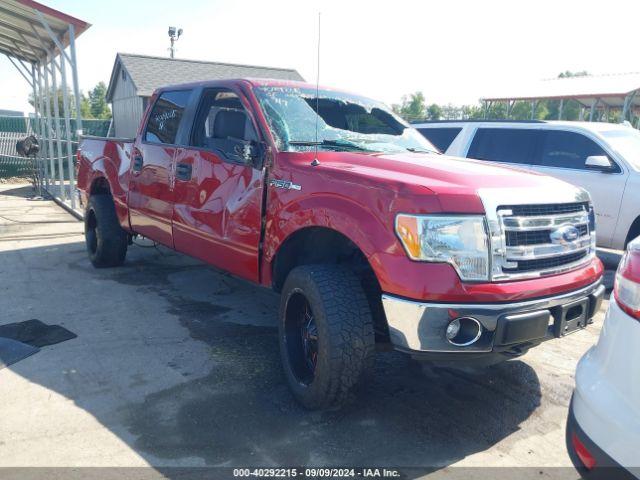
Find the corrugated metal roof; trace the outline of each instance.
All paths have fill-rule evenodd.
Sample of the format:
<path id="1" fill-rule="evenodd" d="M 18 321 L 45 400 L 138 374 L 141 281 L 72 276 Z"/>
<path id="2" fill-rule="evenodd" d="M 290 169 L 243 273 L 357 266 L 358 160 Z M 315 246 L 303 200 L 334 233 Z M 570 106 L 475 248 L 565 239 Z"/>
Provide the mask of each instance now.
<path id="1" fill-rule="evenodd" d="M 48 50 L 55 51 L 57 47 L 41 22 L 38 12 L 42 15 L 54 34 L 63 46 L 67 47 L 69 42 L 68 31 L 69 25 L 73 25 L 76 37 L 86 30 L 91 24 L 31 0 L 0 0 L 0 52 L 15 58 L 29 62 L 38 62 L 44 58 Z"/>
<path id="2" fill-rule="evenodd" d="M 136 88 L 139 96 L 150 96 L 156 88 L 166 85 L 227 78 L 234 78 L 249 77 L 304 81 L 303 77 L 295 70 L 291 69 L 224 63 L 150 56 L 122 53 L 118 53 L 113 69 L 107 94 L 107 100 L 110 101 L 116 81 L 120 78 L 120 68 L 123 66 Z"/>
<path id="3" fill-rule="evenodd" d="M 482 100 L 487 101 L 556 99 L 574 99 L 586 106 L 590 105 L 593 99 L 600 98 L 607 106 L 622 107 L 625 97 L 630 93 L 640 89 L 640 73 L 624 73 L 626 74 L 594 75 L 550 79 L 514 85 L 512 88 L 483 97 Z M 640 105 L 640 96 L 636 96 L 633 105 Z"/>

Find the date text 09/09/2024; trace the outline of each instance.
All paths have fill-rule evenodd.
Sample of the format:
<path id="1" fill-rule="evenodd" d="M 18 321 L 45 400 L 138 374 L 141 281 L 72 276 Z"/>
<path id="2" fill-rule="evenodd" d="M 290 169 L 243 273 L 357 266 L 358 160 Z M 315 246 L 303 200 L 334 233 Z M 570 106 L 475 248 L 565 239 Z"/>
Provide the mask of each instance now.
<path id="1" fill-rule="evenodd" d="M 377 468 L 253 468 L 237 468 L 233 470 L 234 478 L 250 477 L 257 478 L 396 478 L 400 477 L 400 473 L 397 469 Z"/>

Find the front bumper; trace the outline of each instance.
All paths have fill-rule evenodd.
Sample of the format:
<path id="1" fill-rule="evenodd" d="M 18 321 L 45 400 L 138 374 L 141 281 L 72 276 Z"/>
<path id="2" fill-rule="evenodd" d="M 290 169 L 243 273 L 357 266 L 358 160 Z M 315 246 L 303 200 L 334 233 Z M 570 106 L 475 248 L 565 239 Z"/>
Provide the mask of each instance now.
<path id="1" fill-rule="evenodd" d="M 429 303 L 407 300 L 394 296 L 383 294 L 382 301 L 389 329 L 390 340 L 396 349 L 410 353 L 484 353 L 508 351 L 537 344 L 547 339 L 562 336 L 567 327 L 585 326 L 599 309 L 605 289 L 600 280 L 586 287 L 569 293 L 533 300 L 513 303 L 477 304 L 467 304 Z M 472 317 L 482 325 L 482 333 L 475 343 L 463 347 L 450 344 L 445 336 L 446 328 L 450 321 L 460 317 Z M 567 322 L 567 306 L 578 305 L 583 310 L 581 315 Z"/>

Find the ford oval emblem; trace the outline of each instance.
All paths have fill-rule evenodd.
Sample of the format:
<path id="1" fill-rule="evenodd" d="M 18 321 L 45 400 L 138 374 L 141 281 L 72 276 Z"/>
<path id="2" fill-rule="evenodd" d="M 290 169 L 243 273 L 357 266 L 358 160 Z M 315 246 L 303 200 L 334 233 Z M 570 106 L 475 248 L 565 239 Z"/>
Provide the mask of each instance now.
<path id="1" fill-rule="evenodd" d="M 579 231 L 576 227 L 572 226 L 563 226 L 553 231 L 550 235 L 551 242 L 557 244 L 564 244 L 572 242 L 578 239 L 580 235 Z"/>

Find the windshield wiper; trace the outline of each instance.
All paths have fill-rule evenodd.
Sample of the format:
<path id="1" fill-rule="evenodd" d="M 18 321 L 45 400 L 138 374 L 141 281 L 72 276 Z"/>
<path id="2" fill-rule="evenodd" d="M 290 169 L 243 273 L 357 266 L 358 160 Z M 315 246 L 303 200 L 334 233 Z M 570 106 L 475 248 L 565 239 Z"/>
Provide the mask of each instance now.
<path id="1" fill-rule="evenodd" d="M 442 155 L 442 153 L 438 151 L 432 150 L 425 150 L 419 149 L 412 147 L 408 147 L 405 149 L 413 153 L 418 153 L 437 154 Z"/>
<path id="2" fill-rule="evenodd" d="M 298 146 L 318 146 L 337 147 L 341 147 L 361 151 L 370 151 L 370 150 L 351 142 L 338 140 L 325 140 L 320 141 L 292 140 L 288 142 L 289 145 Z"/>

